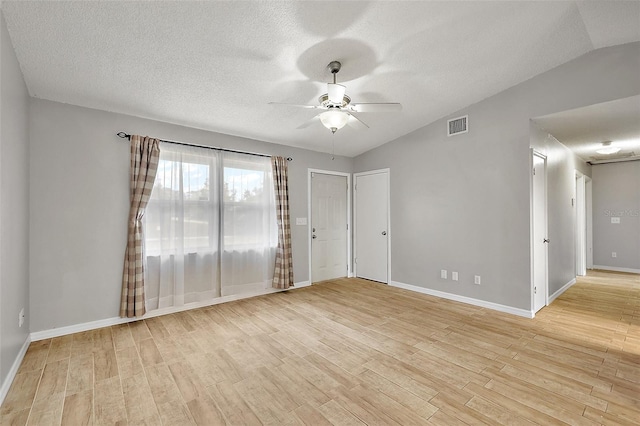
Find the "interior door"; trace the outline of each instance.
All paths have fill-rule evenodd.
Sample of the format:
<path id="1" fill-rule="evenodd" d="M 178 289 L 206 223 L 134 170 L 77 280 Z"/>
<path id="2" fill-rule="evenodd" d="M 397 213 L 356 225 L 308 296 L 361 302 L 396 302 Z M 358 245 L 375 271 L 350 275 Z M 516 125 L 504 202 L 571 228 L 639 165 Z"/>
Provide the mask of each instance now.
<path id="1" fill-rule="evenodd" d="M 547 205 L 546 182 L 546 159 L 534 153 L 532 170 L 533 176 L 533 264 L 534 298 L 534 312 L 538 311 L 546 305 L 547 291 L 548 267 L 548 248 L 549 240 L 547 236 Z"/>
<path id="2" fill-rule="evenodd" d="M 388 250 L 389 246 L 388 223 L 389 200 L 388 171 L 355 175 L 355 238 L 356 242 L 355 257 L 355 266 L 356 276 L 388 284 Z"/>
<path id="3" fill-rule="evenodd" d="M 348 216 L 347 207 L 347 177 L 343 176 L 318 173 L 313 173 L 311 177 L 311 224 L 312 240 L 311 244 L 312 258 L 312 281 L 316 282 L 348 276 L 347 244 L 347 220 Z"/>

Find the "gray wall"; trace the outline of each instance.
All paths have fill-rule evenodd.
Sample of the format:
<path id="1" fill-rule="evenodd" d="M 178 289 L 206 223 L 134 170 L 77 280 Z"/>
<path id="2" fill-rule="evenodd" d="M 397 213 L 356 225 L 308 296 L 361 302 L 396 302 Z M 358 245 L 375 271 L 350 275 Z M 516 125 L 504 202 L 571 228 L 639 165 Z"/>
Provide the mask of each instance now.
<path id="1" fill-rule="evenodd" d="M 1 82 L 0 103 L 0 383 L 4 382 L 10 369 L 29 333 L 29 289 L 28 284 L 29 230 L 28 226 L 29 208 L 29 142 L 28 127 L 29 97 L 6 27 L 4 17 L 0 15 L 0 60 L 1 64 L 0 75 Z M 18 316 L 21 308 L 25 308 L 25 322 L 21 328 L 18 327 Z"/>
<path id="2" fill-rule="evenodd" d="M 355 159 L 355 172 L 390 167 L 391 201 L 392 280 L 465 296 L 527 310 L 531 310 L 530 255 L 530 118 L 630 96 L 640 93 L 640 42 L 596 50 L 589 53 L 362 155 Z M 446 118 L 469 114 L 470 133 L 446 137 Z M 440 280 L 439 269 L 459 271 L 460 282 Z M 476 274 L 482 276 L 482 286 L 473 285 L 473 278 Z M 551 281 L 561 283 L 564 277 L 555 278 Z"/>
<path id="3" fill-rule="evenodd" d="M 542 129 L 532 121 L 530 128 L 531 145 L 535 150 L 547 156 L 547 212 L 548 216 L 547 233 L 550 243 L 548 249 L 548 277 L 549 295 L 551 295 L 575 278 L 576 240 L 576 207 L 572 204 L 572 200 L 575 196 L 575 170 L 591 177 L 591 166 L 586 163 L 553 136 Z"/>
<path id="4" fill-rule="evenodd" d="M 593 187 L 593 260 L 594 266 L 609 267 L 634 270 L 640 273 L 640 161 L 593 165 L 592 169 Z M 620 217 L 620 224 L 611 224 L 611 216 Z M 616 252 L 617 257 L 612 259 L 612 252 Z"/>
<path id="5" fill-rule="evenodd" d="M 119 131 L 147 135 L 164 139 L 291 157 L 295 160 L 289 163 L 291 217 L 307 217 L 307 168 L 314 168 L 346 172 L 352 172 L 352 158 L 337 157 L 332 162 L 331 155 L 189 128 L 123 115 L 42 100 L 32 99 L 30 127 L 31 135 L 31 255 L 30 262 L 31 280 L 31 330 L 38 331 L 114 317 L 118 315 L 123 257 L 125 250 L 128 208 L 129 143 L 114 136 Z M 292 225 L 292 236 L 295 282 L 308 281 L 308 227 Z"/>

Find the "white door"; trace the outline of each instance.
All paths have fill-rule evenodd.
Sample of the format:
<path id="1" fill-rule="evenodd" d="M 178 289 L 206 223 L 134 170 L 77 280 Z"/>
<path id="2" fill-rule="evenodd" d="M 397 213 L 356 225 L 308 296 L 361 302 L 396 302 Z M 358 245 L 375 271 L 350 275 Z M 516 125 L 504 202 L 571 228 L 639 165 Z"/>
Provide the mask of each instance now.
<path id="1" fill-rule="evenodd" d="M 532 170 L 533 176 L 533 256 L 534 312 L 538 311 L 546 305 L 548 271 L 547 266 L 548 256 L 547 219 L 546 169 L 546 158 L 534 153 Z"/>
<path id="2" fill-rule="evenodd" d="M 389 217 L 388 219 L 389 205 L 389 186 L 388 171 L 382 171 L 355 175 L 355 239 L 356 243 L 355 254 L 355 266 L 356 276 L 388 284 Z"/>
<path id="3" fill-rule="evenodd" d="M 311 226 L 312 238 L 311 242 L 312 262 L 312 283 L 347 276 L 348 271 L 347 244 L 348 225 L 347 199 L 347 176 L 323 174 L 314 172 L 311 176 Z"/>

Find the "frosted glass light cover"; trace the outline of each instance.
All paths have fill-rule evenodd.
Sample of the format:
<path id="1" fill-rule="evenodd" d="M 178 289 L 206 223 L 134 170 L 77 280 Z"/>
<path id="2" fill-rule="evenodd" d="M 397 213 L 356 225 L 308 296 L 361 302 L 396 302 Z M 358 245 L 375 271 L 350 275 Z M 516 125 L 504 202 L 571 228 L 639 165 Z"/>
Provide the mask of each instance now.
<path id="1" fill-rule="evenodd" d="M 320 120 L 325 127 L 333 132 L 342 128 L 347 124 L 349 118 L 348 114 L 342 111 L 335 109 L 337 110 L 329 110 L 324 112 L 319 115 Z"/>

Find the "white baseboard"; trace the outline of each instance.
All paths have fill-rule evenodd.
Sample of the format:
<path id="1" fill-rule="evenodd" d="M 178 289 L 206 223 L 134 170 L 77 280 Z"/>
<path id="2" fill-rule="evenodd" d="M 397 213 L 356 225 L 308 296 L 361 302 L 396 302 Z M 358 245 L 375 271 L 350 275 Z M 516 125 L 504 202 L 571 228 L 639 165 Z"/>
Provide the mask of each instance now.
<path id="1" fill-rule="evenodd" d="M 47 330 L 32 332 L 30 336 L 32 341 L 38 341 L 46 339 L 58 337 L 70 334 L 102 328 L 134 321 L 149 317 L 146 315 L 140 318 L 125 318 L 115 317 L 99 320 L 55 328 Z"/>
<path id="2" fill-rule="evenodd" d="M 549 297 L 547 305 L 551 304 L 552 302 L 567 290 L 573 285 L 576 283 L 576 278 L 574 278 L 568 282 L 564 285 L 558 290 L 551 295 Z"/>
<path id="3" fill-rule="evenodd" d="M 115 317 L 83 323 L 30 333 L 31 341 L 37 341 L 85 331 L 97 329 L 164 315 L 215 305 L 232 301 L 281 292 L 287 290 L 270 288 L 255 293 L 250 293 L 237 295 L 225 296 L 214 299 L 186 304 L 182 306 L 163 308 L 147 312 L 144 316 L 133 318 L 127 318 Z M 294 284 L 290 290 L 306 287 L 312 284 L 308 281 L 303 281 Z"/>
<path id="4" fill-rule="evenodd" d="M 27 335 L 26 339 L 17 356 L 12 366 L 7 375 L 0 388 L 0 406 L 3 403 L 6 396 L 7 395 L 24 357 L 31 342 L 31 339 L 29 335 Z"/>
<path id="5" fill-rule="evenodd" d="M 604 270 L 607 271 L 622 272 L 640 274 L 640 269 L 626 268 L 609 266 L 599 265 L 594 265 L 593 264 L 592 269 Z"/>
<path id="6" fill-rule="evenodd" d="M 396 281 L 390 281 L 391 286 L 446 299 L 469 304 L 502 312 L 528 318 L 534 318 L 534 313 L 528 310 L 511 307 L 509 306 L 458 295 L 408 284 L 401 283 Z"/>

